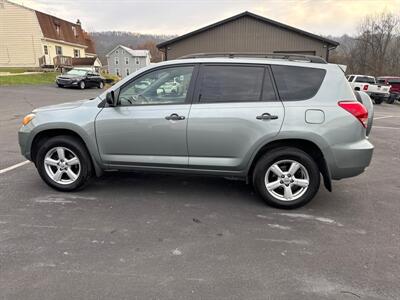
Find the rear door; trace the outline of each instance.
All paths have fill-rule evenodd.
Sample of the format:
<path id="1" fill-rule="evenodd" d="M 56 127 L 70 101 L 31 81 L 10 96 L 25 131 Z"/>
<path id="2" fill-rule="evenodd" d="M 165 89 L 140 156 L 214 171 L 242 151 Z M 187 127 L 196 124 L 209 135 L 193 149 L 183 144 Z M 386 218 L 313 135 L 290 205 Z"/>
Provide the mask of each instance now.
<path id="1" fill-rule="evenodd" d="M 189 167 L 199 169 L 215 169 L 233 171 L 241 171 L 245 169 L 253 153 L 263 144 L 273 139 L 278 133 L 281 127 L 284 116 L 284 109 L 281 101 L 279 101 L 273 83 L 270 67 L 264 65 L 218 64 L 203 64 L 200 68 L 194 99 L 190 112 L 187 133 L 188 139 Z"/>

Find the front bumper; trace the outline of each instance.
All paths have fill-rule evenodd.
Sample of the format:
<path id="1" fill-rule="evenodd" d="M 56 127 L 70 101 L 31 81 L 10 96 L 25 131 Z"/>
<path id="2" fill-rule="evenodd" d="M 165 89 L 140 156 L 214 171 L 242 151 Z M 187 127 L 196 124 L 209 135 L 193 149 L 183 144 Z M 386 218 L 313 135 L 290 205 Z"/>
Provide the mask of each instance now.
<path id="1" fill-rule="evenodd" d="M 335 145 L 331 147 L 331 151 L 333 159 L 329 165 L 330 170 L 332 179 L 338 180 L 339 179 L 357 176 L 358 175 L 364 172 L 365 168 L 369 166 L 372 158 L 374 147 L 369 141 L 368 139 L 365 139 L 354 143 Z"/>
<path id="2" fill-rule="evenodd" d="M 29 127 L 27 126 L 22 126 L 18 133 L 18 138 L 20 149 L 22 155 L 29 160 L 31 160 L 30 145 L 30 139 L 31 131 Z"/>
<path id="3" fill-rule="evenodd" d="M 56 80 L 56 84 L 64 87 L 77 87 L 79 83 L 79 81 L 72 81 L 68 80 L 70 81 L 62 80 Z"/>

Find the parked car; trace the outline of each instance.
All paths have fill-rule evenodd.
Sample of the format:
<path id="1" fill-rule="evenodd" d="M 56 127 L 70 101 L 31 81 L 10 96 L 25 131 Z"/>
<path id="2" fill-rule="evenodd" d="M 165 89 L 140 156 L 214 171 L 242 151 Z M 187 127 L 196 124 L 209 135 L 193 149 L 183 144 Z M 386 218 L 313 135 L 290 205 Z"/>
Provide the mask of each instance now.
<path id="1" fill-rule="evenodd" d="M 167 95 L 177 95 L 180 91 L 181 90 L 180 83 L 179 83 L 175 81 L 170 81 L 172 82 L 167 82 L 158 88 L 157 93 Z"/>
<path id="2" fill-rule="evenodd" d="M 24 118 L 23 125 L 19 131 L 19 142 L 22 154 L 28 159 L 34 162 L 42 179 L 50 186 L 61 191 L 71 191 L 82 188 L 93 174 L 99 175 L 110 170 L 135 170 L 157 172 L 175 172 L 240 178 L 252 184 L 259 195 L 270 205 L 282 208 L 294 208 L 304 205 L 314 197 L 319 189 L 321 173 L 326 189 L 333 190 L 331 181 L 360 175 L 370 163 L 374 147 L 367 138 L 373 106 L 365 107 L 356 97 L 340 68 L 334 64 L 328 64 L 321 58 L 304 56 L 304 61 L 299 61 L 298 55 L 292 60 L 291 55 L 265 58 L 240 57 L 226 58 L 217 53 L 214 57 L 171 60 L 147 67 L 125 78 L 94 99 L 39 108 Z M 158 89 L 174 78 L 190 83 L 173 97 L 159 94 Z M 152 82 L 146 89 L 137 89 L 136 84 L 145 81 Z M 363 92 L 362 97 L 370 98 Z"/>
<path id="3" fill-rule="evenodd" d="M 57 76 L 56 83 L 58 87 L 77 87 L 81 89 L 84 89 L 88 87 L 97 87 L 103 90 L 105 79 L 98 74 L 91 71 L 86 70 L 82 69 L 73 69 L 62 75 Z"/>
<path id="4" fill-rule="evenodd" d="M 389 90 L 390 90 L 390 86 L 379 84 L 376 83 L 375 77 L 366 75 L 348 75 L 347 78 L 350 83 L 352 87 L 355 91 L 361 91 L 365 92 L 374 100 L 375 104 L 381 104 L 383 101 L 388 99 L 390 95 Z"/>
<path id="5" fill-rule="evenodd" d="M 390 86 L 390 95 L 387 101 L 389 104 L 393 104 L 395 101 L 396 100 L 400 100 L 400 77 L 383 76 L 377 78 L 377 82 L 380 84 L 386 85 Z"/>

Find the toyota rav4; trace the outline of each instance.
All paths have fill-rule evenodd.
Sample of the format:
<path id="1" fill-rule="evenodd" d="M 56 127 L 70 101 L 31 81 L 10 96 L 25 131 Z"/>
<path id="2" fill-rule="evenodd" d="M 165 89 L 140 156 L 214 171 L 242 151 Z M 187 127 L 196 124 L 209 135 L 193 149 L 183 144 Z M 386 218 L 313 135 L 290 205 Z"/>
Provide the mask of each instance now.
<path id="1" fill-rule="evenodd" d="M 270 205 L 282 208 L 294 208 L 304 205 L 317 194 L 322 176 L 326 189 L 333 190 L 331 181 L 358 175 L 369 165 L 374 148 L 367 138 L 372 122 L 373 107 L 367 94 L 353 91 L 340 68 L 317 57 L 290 55 L 239 55 L 209 54 L 195 55 L 151 65 L 132 74 L 94 99 L 38 108 L 24 118 L 19 134 L 19 141 L 22 153 L 28 159 L 34 162 L 41 177 L 50 186 L 61 191 L 72 191 L 83 187 L 93 175 L 99 176 L 110 170 L 131 170 L 214 175 L 240 178 L 252 184 L 260 196 Z M 170 82 L 176 82 L 180 88 L 173 93 L 162 92 L 162 87 Z"/>

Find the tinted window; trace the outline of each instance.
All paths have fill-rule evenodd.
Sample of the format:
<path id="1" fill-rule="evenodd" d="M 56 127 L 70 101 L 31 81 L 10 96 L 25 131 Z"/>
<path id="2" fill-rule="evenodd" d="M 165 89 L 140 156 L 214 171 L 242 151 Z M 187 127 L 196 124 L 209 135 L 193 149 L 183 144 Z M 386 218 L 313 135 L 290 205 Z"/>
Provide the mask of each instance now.
<path id="1" fill-rule="evenodd" d="M 262 84 L 264 73 L 264 67 L 232 66 L 203 66 L 201 79 L 200 102 L 236 102 L 259 101 L 261 97 Z"/>
<path id="2" fill-rule="evenodd" d="M 373 77 L 365 76 L 357 76 L 356 80 L 354 81 L 357 82 L 364 83 L 375 84 L 375 79 Z"/>
<path id="3" fill-rule="evenodd" d="M 264 80 L 264 82 L 262 94 L 262 100 L 265 101 L 276 101 L 277 99 L 275 91 L 273 85 L 271 75 L 269 69 L 266 69 Z"/>
<path id="4" fill-rule="evenodd" d="M 352 82 L 354 78 L 354 76 L 350 76 L 348 79 L 349 82 Z"/>
<path id="5" fill-rule="evenodd" d="M 388 82 L 390 84 L 400 84 L 400 79 L 389 79 Z"/>
<path id="6" fill-rule="evenodd" d="M 122 89 L 119 95 L 119 101 L 121 106 L 140 105 L 171 104 L 181 104 L 185 103 L 190 82 L 194 66 L 185 66 L 183 67 L 173 67 L 150 72 L 130 82 L 125 86 Z"/>
<path id="7" fill-rule="evenodd" d="M 280 66 L 276 65 L 272 67 L 278 91 L 282 99 L 287 101 L 296 100 L 303 100 L 308 99 L 312 97 L 316 94 L 320 87 L 325 76 L 326 71 L 322 69 L 299 67 L 291 66 Z"/>

